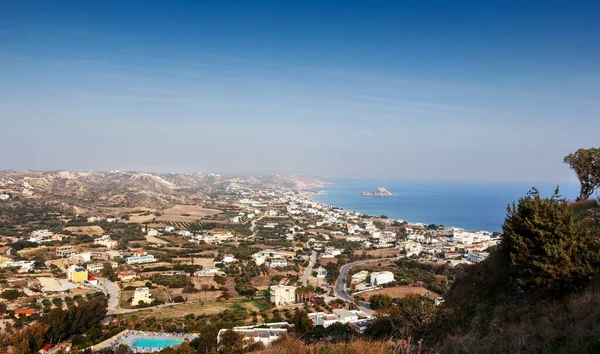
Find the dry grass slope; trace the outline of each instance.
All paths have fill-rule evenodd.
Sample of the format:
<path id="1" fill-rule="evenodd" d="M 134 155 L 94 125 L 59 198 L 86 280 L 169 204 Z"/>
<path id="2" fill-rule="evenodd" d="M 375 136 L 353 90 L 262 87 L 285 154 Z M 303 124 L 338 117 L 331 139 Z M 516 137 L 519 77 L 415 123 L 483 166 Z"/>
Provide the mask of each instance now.
<path id="1" fill-rule="evenodd" d="M 273 344 L 272 348 L 256 352 L 263 354 L 308 354 L 312 353 L 317 354 L 362 354 L 366 353 L 371 354 L 406 354 L 411 353 L 410 349 L 411 345 L 410 341 L 370 341 L 361 339 L 353 340 L 347 343 L 321 344 L 322 343 L 312 344 L 307 344 L 301 339 L 291 336 L 286 336 Z"/>

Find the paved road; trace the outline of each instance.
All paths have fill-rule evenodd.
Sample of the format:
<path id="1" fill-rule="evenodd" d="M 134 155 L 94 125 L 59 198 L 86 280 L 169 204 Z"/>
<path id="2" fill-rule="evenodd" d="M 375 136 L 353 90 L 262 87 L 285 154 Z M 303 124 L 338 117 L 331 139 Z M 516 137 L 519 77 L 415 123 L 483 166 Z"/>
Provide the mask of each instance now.
<path id="1" fill-rule="evenodd" d="M 98 277 L 99 282 L 102 283 L 102 287 L 105 294 L 109 297 L 108 304 L 108 314 L 113 314 L 122 313 L 120 307 L 119 308 L 120 291 L 119 287 L 113 282 L 106 278 L 102 278 Z"/>
<path id="2" fill-rule="evenodd" d="M 302 285 L 307 287 L 308 283 L 308 279 L 311 275 L 312 271 L 313 268 L 316 263 L 317 257 L 317 252 L 313 250 L 309 260 L 309 265 L 304 271 L 302 278 Z"/>
<path id="3" fill-rule="evenodd" d="M 348 273 L 351 268 L 355 266 L 369 263 L 378 262 L 386 260 L 396 259 L 399 257 L 391 257 L 389 258 L 373 259 L 358 261 L 350 263 L 343 265 L 340 269 L 340 274 L 336 282 L 334 290 L 336 297 L 348 302 L 354 303 L 354 299 L 351 295 L 347 293 L 346 286 L 346 280 Z M 370 307 L 370 303 L 361 301 L 360 307 L 362 311 L 371 314 L 374 312 Z"/>

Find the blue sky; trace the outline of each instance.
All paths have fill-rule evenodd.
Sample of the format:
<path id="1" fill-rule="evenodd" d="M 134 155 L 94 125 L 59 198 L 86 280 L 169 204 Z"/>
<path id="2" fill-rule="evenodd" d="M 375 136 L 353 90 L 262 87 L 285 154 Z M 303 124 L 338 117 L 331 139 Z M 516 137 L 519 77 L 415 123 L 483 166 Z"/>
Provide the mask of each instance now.
<path id="1" fill-rule="evenodd" d="M 462 1 L 290 1 L 188 1 L 103 2 L 83 1 L 3 1 L 0 5 L 0 120 L 4 135 L 0 142 L 0 169 L 142 170 L 159 172 L 296 173 L 327 177 L 560 182 L 574 179 L 562 157 L 580 147 L 597 146 L 600 141 L 600 4 L 592 2 Z"/>

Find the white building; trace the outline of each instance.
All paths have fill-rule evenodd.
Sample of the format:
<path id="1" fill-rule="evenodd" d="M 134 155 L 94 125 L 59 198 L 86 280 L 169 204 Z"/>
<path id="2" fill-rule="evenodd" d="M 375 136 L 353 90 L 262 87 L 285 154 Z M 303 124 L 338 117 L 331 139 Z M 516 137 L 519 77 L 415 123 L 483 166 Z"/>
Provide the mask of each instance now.
<path id="1" fill-rule="evenodd" d="M 159 235 L 159 234 L 158 230 L 154 229 L 149 229 L 147 232 L 147 236 L 150 237 L 155 237 Z"/>
<path id="2" fill-rule="evenodd" d="M 346 241 L 353 242 L 360 242 L 364 241 L 363 237 L 359 236 L 347 236 L 346 239 Z"/>
<path id="3" fill-rule="evenodd" d="M 166 226 L 164 229 L 165 232 L 173 232 L 175 229 L 175 227 L 171 226 Z"/>
<path id="4" fill-rule="evenodd" d="M 177 233 L 181 236 L 185 237 L 189 237 L 193 236 L 193 233 L 189 231 L 185 230 L 181 230 Z"/>
<path id="5" fill-rule="evenodd" d="M 227 254 L 223 256 L 222 262 L 226 264 L 237 262 L 237 259 L 231 254 Z"/>
<path id="6" fill-rule="evenodd" d="M 339 318 L 339 322 L 343 323 L 347 323 L 351 321 L 355 321 L 359 319 L 358 311 L 351 311 L 344 309 L 334 309 L 332 312 Z"/>
<path id="7" fill-rule="evenodd" d="M 110 217 L 105 220 L 109 223 L 113 223 L 117 221 L 117 219 L 113 217 Z"/>
<path id="8" fill-rule="evenodd" d="M 88 223 L 92 223 L 100 221 L 100 218 L 93 216 L 92 217 L 88 217 L 87 220 Z"/>
<path id="9" fill-rule="evenodd" d="M 329 253 L 333 255 L 334 256 L 340 256 L 343 251 L 342 249 L 330 248 L 326 248 L 325 251 L 327 253 Z"/>
<path id="10" fill-rule="evenodd" d="M 86 267 L 87 271 L 92 273 L 96 273 L 100 271 L 104 268 L 104 264 L 102 263 L 90 263 L 92 264 L 87 264 Z"/>
<path id="11" fill-rule="evenodd" d="M 308 316 L 311 321 L 312 321 L 314 326 L 320 325 L 326 328 L 331 325 L 338 322 L 338 317 L 334 314 L 329 314 L 322 312 L 317 312 L 313 313 L 309 313 Z"/>
<path id="12" fill-rule="evenodd" d="M 138 287 L 140 288 L 136 288 L 132 298 L 131 305 L 134 306 L 138 306 L 141 302 L 147 304 L 152 302 L 152 300 L 149 288 L 145 287 Z"/>
<path id="13" fill-rule="evenodd" d="M 366 280 L 369 274 L 370 273 L 366 270 L 362 270 L 362 271 L 356 273 L 352 275 L 351 280 L 352 283 L 358 283 L 362 282 Z"/>
<path id="14" fill-rule="evenodd" d="M 331 325 L 335 323 L 340 323 L 344 324 L 359 321 L 369 320 L 373 317 L 361 311 L 356 310 L 334 309 L 332 314 L 327 314 L 323 312 L 309 313 L 308 316 L 311 320 L 315 326 L 320 325 L 326 328 Z"/>
<path id="15" fill-rule="evenodd" d="M 27 272 L 33 269 L 35 264 L 35 261 L 7 261 L 1 264 L 2 268 L 18 268 L 22 272 Z"/>
<path id="16" fill-rule="evenodd" d="M 406 251 L 406 257 L 409 257 L 413 255 L 418 255 L 423 249 L 421 243 L 412 240 L 408 240 L 399 244 L 399 248 Z"/>
<path id="17" fill-rule="evenodd" d="M 212 277 L 216 275 L 223 276 L 227 275 L 226 274 L 226 273 L 217 269 L 211 269 L 203 268 L 203 269 L 194 273 L 195 276 L 202 277 Z"/>
<path id="18" fill-rule="evenodd" d="M 270 295 L 271 301 L 277 306 L 295 303 L 295 296 L 296 288 L 293 286 L 278 285 L 274 285 L 270 287 Z"/>
<path id="19" fill-rule="evenodd" d="M 267 348 L 271 346 L 272 342 L 287 334 L 287 329 L 290 325 L 286 322 L 280 322 L 278 323 L 267 323 L 259 325 L 234 327 L 231 330 L 242 335 L 245 343 L 249 344 L 261 341 Z M 217 343 L 220 343 L 223 335 L 229 329 L 222 329 L 218 332 Z"/>
<path id="20" fill-rule="evenodd" d="M 478 263 L 486 259 L 489 255 L 490 254 L 485 252 L 475 253 L 473 252 L 468 254 L 467 259 L 468 260 L 474 263 Z"/>
<path id="21" fill-rule="evenodd" d="M 265 263 L 266 261 L 266 257 L 261 254 L 262 255 L 254 255 L 252 256 L 257 266 L 259 266 Z"/>
<path id="22" fill-rule="evenodd" d="M 379 272 L 372 272 L 371 275 L 371 285 L 376 286 L 388 283 L 394 282 L 394 276 L 392 272 L 388 271 L 383 271 Z"/>
<path id="23" fill-rule="evenodd" d="M 108 235 L 104 235 L 99 238 L 93 240 L 95 245 L 100 245 L 109 249 L 112 249 L 117 247 L 118 246 L 118 242 L 116 240 L 112 240 L 110 236 Z"/>
<path id="24" fill-rule="evenodd" d="M 52 239 L 53 233 L 46 229 L 42 229 L 44 230 L 37 230 L 32 232 L 31 235 L 30 239 L 27 241 L 39 243 L 52 241 Z"/>
<path id="25" fill-rule="evenodd" d="M 139 255 L 128 257 L 126 259 L 126 264 L 130 265 L 133 264 L 151 263 L 157 261 L 153 255 L 145 254 L 147 255 Z"/>
<path id="26" fill-rule="evenodd" d="M 283 267 L 287 267 L 288 265 L 288 264 L 287 260 L 280 258 L 275 258 L 271 260 L 269 266 L 271 268 Z"/>
<path id="27" fill-rule="evenodd" d="M 8 200 L 10 197 L 10 195 L 6 194 L 2 193 L 4 194 L 0 194 L 0 200 Z"/>

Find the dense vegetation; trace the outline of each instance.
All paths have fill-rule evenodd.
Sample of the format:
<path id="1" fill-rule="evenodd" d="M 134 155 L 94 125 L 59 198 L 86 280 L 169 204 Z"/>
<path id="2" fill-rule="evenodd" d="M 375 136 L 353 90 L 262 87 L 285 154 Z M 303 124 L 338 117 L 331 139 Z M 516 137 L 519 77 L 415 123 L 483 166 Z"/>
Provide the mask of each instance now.
<path id="1" fill-rule="evenodd" d="M 150 279 L 152 282 L 157 284 L 166 286 L 170 288 L 182 288 L 188 286 L 193 286 L 188 275 L 184 275 L 179 274 L 173 275 L 155 274 L 150 277 Z"/>
<path id="2" fill-rule="evenodd" d="M 61 306 L 51 310 L 40 317 L 39 321 L 16 332 L 10 338 L 11 344 L 16 348 L 17 352 L 21 354 L 37 352 L 44 343 L 57 343 L 64 339 L 74 336 L 83 334 L 93 329 L 97 332 L 101 332 L 100 328 L 100 323 L 106 315 L 107 303 L 107 298 L 102 295 L 96 295 L 88 300 L 80 301 L 76 306 L 73 302 L 66 309 Z"/>

